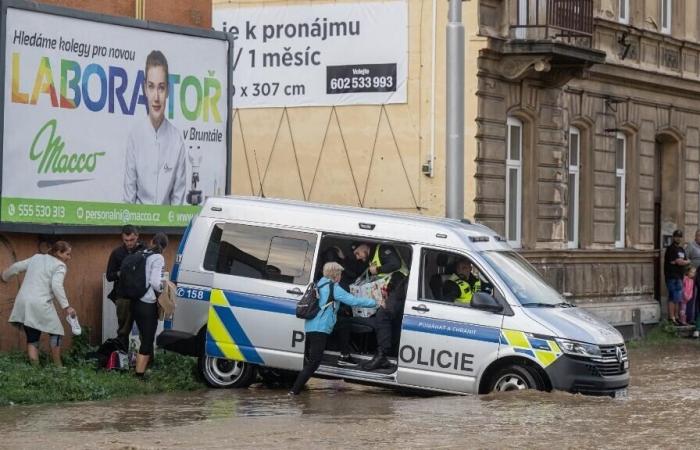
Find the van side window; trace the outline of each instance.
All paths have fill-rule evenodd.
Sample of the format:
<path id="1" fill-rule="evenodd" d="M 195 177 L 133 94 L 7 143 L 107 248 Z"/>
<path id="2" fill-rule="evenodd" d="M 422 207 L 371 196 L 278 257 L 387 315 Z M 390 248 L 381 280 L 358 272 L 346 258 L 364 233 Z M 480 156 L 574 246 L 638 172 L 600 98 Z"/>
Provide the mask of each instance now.
<path id="1" fill-rule="evenodd" d="M 271 228 L 227 223 L 228 224 L 215 224 L 205 254 L 204 269 L 226 274 L 250 278 L 263 279 L 303 285 L 309 282 L 312 263 L 317 238 L 315 234 Z"/>
<path id="2" fill-rule="evenodd" d="M 422 256 L 422 299 L 441 301 L 468 306 L 474 293 L 478 291 L 487 292 L 493 294 L 493 286 L 469 259 L 461 255 L 444 251 L 424 249 Z"/>

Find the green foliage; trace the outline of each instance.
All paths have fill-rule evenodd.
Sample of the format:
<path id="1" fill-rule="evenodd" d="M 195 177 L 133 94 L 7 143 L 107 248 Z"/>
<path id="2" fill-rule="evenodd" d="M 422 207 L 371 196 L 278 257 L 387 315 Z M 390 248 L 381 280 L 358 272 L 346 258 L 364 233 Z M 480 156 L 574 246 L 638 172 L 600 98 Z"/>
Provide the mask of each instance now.
<path id="1" fill-rule="evenodd" d="M 671 323 L 667 321 L 662 321 L 648 333 L 646 335 L 643 339 L 636 341 L 629 342 L 629 348 L 639 348 L 651 346 L 659 346 L 673 343 L 678 341 L 679 337 L 676 327 Z"/>
<path id="2" fill-rule="evenodd" d="M 196 359 L 171 353 L 157 352 L 155 359 L 144 380 L 133 377 L 133 371 L 125 372 L 97 370 L 95 360 L 86 360 L 88 353 L 95 350 L 89 344 L 89 330 L 81 336 L 75 337 L 71 349 L 64 354 L 65 368 L 55 368 L 47 355 L 42 355 L 39 367 L 30 365 L 25 354 L 17 352 L 0 354 L 0 405 L 51 403 L 69 401 L 103 400 L 128 396 L 177 391 L 189 391 L 204 388 L 203 384 L 196 377 Z"/>

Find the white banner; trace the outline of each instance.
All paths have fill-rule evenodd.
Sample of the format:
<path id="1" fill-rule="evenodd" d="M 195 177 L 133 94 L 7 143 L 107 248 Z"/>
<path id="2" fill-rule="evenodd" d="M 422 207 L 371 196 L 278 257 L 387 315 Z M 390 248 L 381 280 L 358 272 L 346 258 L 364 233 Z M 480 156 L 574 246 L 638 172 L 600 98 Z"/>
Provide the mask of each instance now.
<path id="1" fill-rule="evenodd" d="M 227 143 L 228 41 L 134 28 L 31 11 L 8 8 L 5 34 L 6 45 L 2 197 L 2 221 L 21 222 L 108 225 L 124 224 L 184 226 L 206 196 L 224 194 L 226 189 Z"/>
<path id="2" fill-rule="evenodd" d="M 213 27 L 231 34 L 234 39 L 233 79 L 234 83 L 233 108 L 405 103 L 408 65 L 408 8 L 406 0 L 376 3 L 359 2 L 355 3 L 315 4 L 295 6 L 273 5 L 262 7 L 232 7 L 226 4 L 215 4 L 213 11 Z"/>

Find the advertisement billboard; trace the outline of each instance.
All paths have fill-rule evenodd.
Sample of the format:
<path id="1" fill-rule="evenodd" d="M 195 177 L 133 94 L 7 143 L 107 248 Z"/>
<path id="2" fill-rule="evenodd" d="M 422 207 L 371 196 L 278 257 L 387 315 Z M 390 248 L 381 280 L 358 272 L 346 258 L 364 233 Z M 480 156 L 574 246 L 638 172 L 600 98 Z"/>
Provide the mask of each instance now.
<path id="1" fill-rule="evenodd" d="M 21 223 L 104 226 L 129 223 L 140 226 L 183 227 L 200 207 L 206 196 L 227 194 L 229 142 L 229 41 L 223 33 L 195 32 L 164 26 L 139 27 L 134 20 L 108 21 L 85 14 L 71 16 L 63 9 L 42 7 L 38 11 L 7 6 L 4 24 L 4 129 L 2 147 L 2 188 L 0 202 L 0 219 L 4 223 Z"/>
<path id="2" fill-rule="evenodd" d="M 233 108 L 352 105 L 406 103 L 408 72 L 408 1 L 402 1 L 323 3 L 310 2 L 302 5 L 269 5 L 254 7 L 214 3 L 212 27 L 230 34 L 235 44 L 233 59 Z"/>

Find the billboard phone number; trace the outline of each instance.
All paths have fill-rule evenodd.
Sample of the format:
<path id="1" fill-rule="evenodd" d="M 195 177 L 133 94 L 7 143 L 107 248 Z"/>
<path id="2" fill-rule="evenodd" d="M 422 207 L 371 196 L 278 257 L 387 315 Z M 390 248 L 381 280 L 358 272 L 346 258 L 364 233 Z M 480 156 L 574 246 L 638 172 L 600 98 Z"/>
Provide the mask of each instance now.
<path id="1" fill-rule="evenodd" d="M 65 206 L 53 205 L 54 206 L 37 204 L 17 204 L 19 205 L 10 204 L 8 211 L 10 216 L 26 217 L 47 218 L 66 218 L 66 211 Z"/>
<path id="2" fill-rule="evenodd" d="M 366 76 L 350 76 L 352 77 L 331 78 L 329 82 L 331 90 L 336 91 L 362 90 L 373 89 L 377 89 L 386 90 L 394 87 L 395 81 L 392 76 L 376 76 L 372 77 Z"/>
<path id="3" fill-rule="evenodd" d="M 366 93 L 395 92 L 397 81 L 397 65 L 394 63 L 390 64 L 376 64 L 329 66 L 326 67 L 326 94 Z"/>

